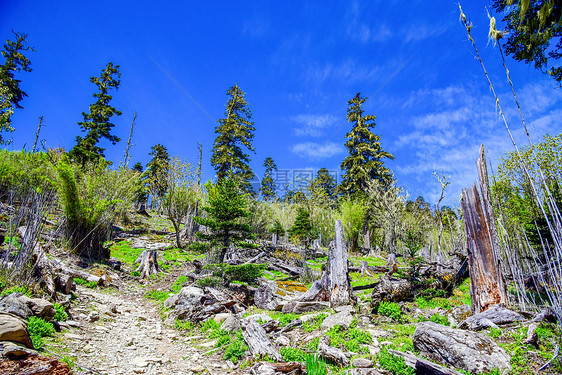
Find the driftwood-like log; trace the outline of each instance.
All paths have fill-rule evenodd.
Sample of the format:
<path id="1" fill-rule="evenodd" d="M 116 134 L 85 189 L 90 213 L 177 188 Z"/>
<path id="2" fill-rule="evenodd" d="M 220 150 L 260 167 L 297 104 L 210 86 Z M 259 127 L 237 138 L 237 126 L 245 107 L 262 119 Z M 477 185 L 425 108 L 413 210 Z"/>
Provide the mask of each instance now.
<path id="1" fill-rule="evenodd" d="M 338 364 L 344 367 L 349 366 L 350 362 L 346 355 L 341 349 L 333 347 L 328 345 L 329 338 L 326 336 L 320 337 L 318 348 L 318 354 L 325 358 Z"/>
<path id="2" fill-rule="evenodd" d="M 304 368 L 301 363 L 297 362 L 276 363 L 264 362 L 260 362 L 253 366 L 250 370 L 250 375 L 298 375 L 305 374 Z"/>
<path id="3" fill-rule="evenodd" d="M 480 147 L 480 156 L 477 162 L 480 184 L 475 183 L 471 188 L 463 190 L 463 199 L 461 200 L 468 248 L 468 262 L 471 281 L 471 296 L 473 313 L 479 313 L 494 305 L 508 302 L 507 289 L 499 262 L 499 246 L 493 213 L 490 202 L 490 195 L 488 183 L 488 179 L 483 146 Z"/>
<path id="4" fill-rule="evenodd" d="M 389 353 L 393 355 L 403 357 L 405 361 L 406 365 L 415 369 L 417 375 L 462 375 L 462 373 L 456 371 L 439 365 L 434 363 L 417 357 L 411 354 L 395 350 L 389 349 Z"/>
<path id="5" fill-rule="evenodd" d="M 67 295 L 71 293 L 71 291 L 75 289 L 74 278 L 70 275 L 58 274 L 55 279 L 55 289 L 58 291 L 62 292 L 63 294 Z"/>
<path id="6" fill-rule="evenodd" d="M 158 274 L 160 271 L 157 260 L 157 252 L 154 250 L 146 250 L 141 253 L 141 255 L 135 260 L 134 264 L 140 263 L 136 271 L 140 273 L 140 278 L 147 278 L 152 275 Z"/>
<path id="7" fill-rule="evenodd" d="M 269 340 L 265 331 L 254 319 L 250 319 L 242 333 L 244 339 L 248 345 L 250 351 L 252 355 L 257 357 L 263 355 L 267 355 L 272 358 L 278 361 L 282 361 L 282 357 L 273 344 Z"/>

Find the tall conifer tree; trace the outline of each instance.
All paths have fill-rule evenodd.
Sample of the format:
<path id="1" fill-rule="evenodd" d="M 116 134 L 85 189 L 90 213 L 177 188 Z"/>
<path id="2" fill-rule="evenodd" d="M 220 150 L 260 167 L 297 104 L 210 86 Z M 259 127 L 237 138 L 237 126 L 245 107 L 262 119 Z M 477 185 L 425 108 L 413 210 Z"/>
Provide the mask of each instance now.
<path id="1" fill-rule="evenodd" d="M 388 185 L 392 179 L 392 175 L 389 169 L 384 166 L 384 159 L 389 159 L 393 160 L 394 156 L 382 149 L 379 135 L 375 135 L 371 130 L 375 125 L 376 115 L 364 115 L 363 103 L 367 100 L 357 93 L 355 97 L 348 102 L 348 109 L 346 118 L 352 125 L 351 131 L 347 133 L 345 145 L 348 151 L 348 155 L 342 163 L 340 168 L 344 171 L 340 188 L 341 193 L 352 196 L 363 195 L 367 188 L 368 182 L 375 179 L 383 183 L 383 185 Z"/>
<path id="2" fill-rule="evenodd" d="M 211 163 L 216 170 L 218 179 L 220 180 L 230 176 L 240 181 L 242 189 L 248 193 L 255 194 L 250 182 L 255 176 L 249 165 L 250 160 L 249 155 L 244 152 L 243 147 L 250 151 L 255 152 L 252 142 L 253 141 L 255 128 L 252 119 L 252 115 L 245 97 L 245 93 L 236 85 L 227 90 L 228 99 L 226 105 L 225 118 L 219 120 L 215 130 L 216 136 L 212 152 Z"/>
<path id="3" fill-rule="evenodd" d="M 266 167 L 264 178 L 262 179 L 261 186 L 260 190 L 265 201 L 269 201 L 274 200 L 276 196 L 275 192 L 276 188 L 272 175 L 273 171 L 277 171 L 277 167 L 275 163 L 271 157 L 267 157 L 264 162 L 264 167 Z"/>
<path id="4" fill-rule="evenodd" d="M 119 66 L 109 62 L 104 70 L 102 70 L 100 77 L 91 77 L 89 81 L 96 85 L 99 91 L 92 95 L 97 99 L 95 103 L 91 104 L 89 113 L 83 112 L 84 121 L 78 123 L 83 132 L 88 132 L 84 138 L 76 136 L 76 144 L 70 152 L 71 156 L 83 164 L 89 161 L 94 161 L 104 157 L 104 149 L 97 145 L 101 137 L 105 138 L 115 145 L 121 138 L 111 134 L 111 129 L 115 126 L 110 121 L 112 116 L 119 116 L 123 114 L 114 107 L 110 105 L 112 98 L 108 91 L 113 88 L 117 90 L 120 84 L 120 77 Z"/>

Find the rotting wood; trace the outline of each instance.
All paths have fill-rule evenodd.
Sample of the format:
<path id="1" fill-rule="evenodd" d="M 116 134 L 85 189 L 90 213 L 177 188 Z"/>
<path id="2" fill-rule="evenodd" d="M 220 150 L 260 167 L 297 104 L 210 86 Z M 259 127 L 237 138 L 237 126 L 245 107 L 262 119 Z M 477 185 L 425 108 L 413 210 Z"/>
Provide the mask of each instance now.
<path id="1" fill-rule="evenodd" d="M 414 355 L 407 353 L 402 352 L 397 350 L 389 349 L 388 351 L 390 354 L 404 358 L 405 363 L 406 365 L 415 369 L 417 375 L 462 375 L 462 373 L 442 366 L 423 359 L 419 358 Z"/>
<path id="2" fill-rule="evenodd" d="M 141 253 L 141 255 L 135 260 L 134 264 L 140 263 L 136 271 L 140 273 L 140 278 L 147 278 L 160 272 L 160 269 L 157 260 L 157 252 L 154 250 L 146 250 Z"/>
<path id="3" fill-rule="evenodd" d="M 472 187 L 463 190 L 462 207 L 467 241 L 469 272 L 471 280 L 472 313 L 479 313 L 494 305 L 502 303 L 507 305 L 507 290 L 498 256 L 498 243 L 493 214 L 489 200 L 489 191 L 483 147 L 480 148 L 480 157 L 477 162 L 480 184 L 475 183 Z"/>
<path id="4" fill-rule="evenodd" d="M 244 339 L 247 344 L 250 351 L 253 356 L 258 357 L 263 355 L 267 355 L 272 358 L 278 361 L 282 361 L 282 357 L 273 344 L 269 340 L 265 331 L 254 319 L 250 319 L 242 333 Z"/>

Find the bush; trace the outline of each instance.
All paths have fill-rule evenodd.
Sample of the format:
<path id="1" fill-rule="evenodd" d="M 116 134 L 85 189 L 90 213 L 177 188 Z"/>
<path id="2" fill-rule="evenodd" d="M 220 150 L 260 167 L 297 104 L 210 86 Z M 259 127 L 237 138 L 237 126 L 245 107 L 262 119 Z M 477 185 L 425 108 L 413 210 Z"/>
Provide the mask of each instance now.
<path id="1" fill-rule="evenodd" d="M 238 281 L 250 283 L 255 283 L 258 278 L 262 276 L 267 266 L 266 264 L 253 264 L 249 264 L 235 265 L 229 265 L 225 267 L 224 273 L 224 277 L 229 281 Z"/>
<path id="2" fill-rule="evenodd" d="M 97 287 L 99 285 L 94 281 L 88 281 L 84 279 L 80 278 L 74 278 L 73 280 L 75 284 L 85 286 L 85 287 L 93 289 Z"/>
<path id="3" fill-rule="evenodd" d="M 187 282 L 188 278 L 184 275 L 180 275 L 176 280 L 171 286 L 171 289 L 174 291 L 180 291 L 183 287 L 183 285 Z"/>
<path id="4" fill-rule="evenodd" d="M 68 315 L 66 312 L 66 308 L 63 306 L 57 303 L 54 303 L 55 314 L 53 318 L 53 320 L 59 322 L 68 320 Z"/>
<path id="5" fill-rule="evenodd" d="M 404 358 L 392 355 L 388 351 L 388 349 L 385 345 L 379 354 L 379 363 L 382 368 L 387 370 L 393 375 L 415 375 L 415 369 L 412 368 L 406 365 Z"/>
<path id="6" fill-rule="evenodd" d="M 284 347 L 280 348 L 280 353 L 285 361 L 290 362 L 305 362 L 308 356 L 308 353 L 298 348 L 290 347 Z"/>
<path id="7" fill-rule="evenodd" d="M 37 317 L 33 316 L 28 319 L 28 329 L 34 346 L 36 350 L 40 350 L 44 344 L 44 337 L 52 336 L 55 331 L 53 324 L 46 321 Z"/>
<path id="8" fill-rule="evenodd" d="M 206 278 L 200 279 L 197 280 L 197 285 L 201 287 L 215 287 L 221 284 L 222 280 L 221 278 L 213 276 L 211 276 Z"/>
<path id="9" fill-rule="evenodd" d="M 231 361 L 236 365 L 240 359 L 244 357 L 245 353 L 248 349 L 246 344 L 240 331 L 238 331 L 232 339 L 230 344 L 226 347 L 223 358 Z"/>
<path id="10" fill-rule="evenodd" d="M 435 314 L 431 316 L 430 321 L 434 322 L 435 323 L 440 324 L 445 326 L 449 326 L 450 324 L 447 318 L 447 317 L 441 315 L 437 313 L 435 313 Z"/>
<path id="11" fill-rule="evenodd" d="M 378 306 L 377 310 L 378 314 L 389 317 L 390 318 L 398 322 L 402 319 L 401 318 L 402 313 L 400 307 L 397 303 L 392 302 L 388 302 L 382 301 Z"/>

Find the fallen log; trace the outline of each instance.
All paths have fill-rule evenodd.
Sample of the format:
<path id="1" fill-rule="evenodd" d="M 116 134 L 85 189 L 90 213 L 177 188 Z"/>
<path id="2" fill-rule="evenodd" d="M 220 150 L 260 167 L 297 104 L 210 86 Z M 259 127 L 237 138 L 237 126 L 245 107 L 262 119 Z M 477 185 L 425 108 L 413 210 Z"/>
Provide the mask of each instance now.
<path id="1" fill-rule="evenodd" d="M 254 365 L 250 370 L 250 375 L 300 375 L 305 374 L 304 368 L 302 364 L 298 362 L 276 363 L 265 362 L 261 362 Z"/>
<path id="2" fill-rule="evenodd" d="M 244 339 L 248 345 L 251 354 L 256 357 L 266 355 L 278 361 L 282 361 L 282 357 L 273 344 L 269 340 L 265 331 L 254 319 L 250 319 L 242 333 Z"/>
<path id="3" fill-rule="evenodd" d="M 415 369 L 417 375 L 462 375 L 462 373 L 439 365 L 423 359 L 417 357 L 411 354 L 391 349 L 387 350 L 390 354 L 404 358 L 406 365 Z"/>

